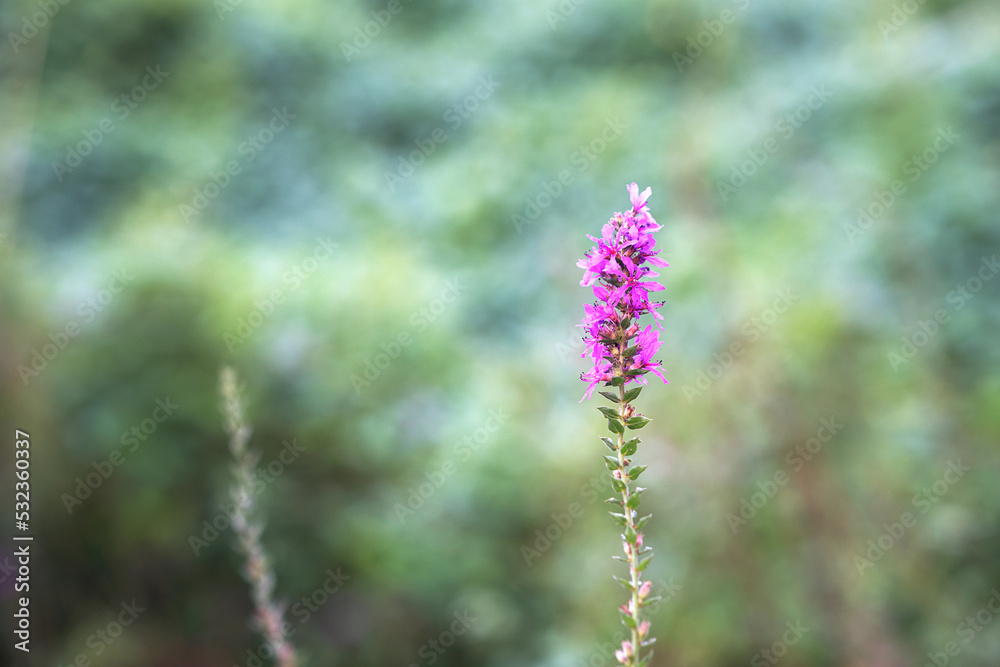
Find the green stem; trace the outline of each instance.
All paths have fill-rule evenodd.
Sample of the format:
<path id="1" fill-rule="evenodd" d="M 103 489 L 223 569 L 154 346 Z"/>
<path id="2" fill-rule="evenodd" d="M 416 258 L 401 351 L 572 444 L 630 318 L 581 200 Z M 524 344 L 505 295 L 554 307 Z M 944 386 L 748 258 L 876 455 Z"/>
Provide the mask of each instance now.
<path id="1" fill-rule="evenodd" d="M 638 548 L 636 544 L 630 544 L 628 559 L 629 571 L 632 588 L 632 616 L 635 627 L 631 628 L 631 640 L 633 651 L 631 666 L 637 667 L 640 659 L 640 640 L 638 628 L 640 623 L 639 584 L 639 573 L 638 569 L 639 559 Z M 639 535 L 635 525 L 634 510 L 628 508 L 631 495 L 630 480 L 626 470 L 625 456 L 622 452 L 625 432 L 618 434 L 617 447 L 617 452 L 624 488 L 622 492 L 623 506 L 627 527 L 632 529 L 633 534 Z M 623 424 L 626 420 L 625 410 L 627 405 L 624 400 L 624 383 L 619 386 L 619 415 Z M 621 367 L 624 368 L 624 361 L 620 355 Z"/>

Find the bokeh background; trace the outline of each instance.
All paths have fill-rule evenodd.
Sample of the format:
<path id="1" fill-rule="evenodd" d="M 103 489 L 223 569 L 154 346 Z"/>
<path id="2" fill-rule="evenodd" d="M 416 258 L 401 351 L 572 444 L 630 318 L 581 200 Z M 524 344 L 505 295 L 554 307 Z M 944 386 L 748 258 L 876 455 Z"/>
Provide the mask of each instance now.
<path id="1" fill-rule="evenodd" d="M 652 579 L 665 599 L 653 615 L 657 665 L 907 666 L 929 664 L 996 665 L 1000 628 L 989 609 L 1000 581 L 998 205 L 1000 146 L 1000 6 L 988 0 L 527 2 L 383 1 L 10 0 L 1 6 L 0 361 L 4 535 L 13 533 L 13 429 L 29 431 L 32 443 L 33 651 L 14 652 L 7 611 L 0 661 L 21 665 L 250 665 L 261 644 L 234 540 L 222 514 L 231 473 L 217 390 L 219 368 L 230 363 L 240 373 L 263 472 L 293 442 L 304 450 L 260 484 L 265 537 L 298 646 L 310 665 L 607 666 L 618 626 L 617 530 L 608 516 L 598 400 L 581 404 L 579 318 L 588 295 L 575 264 L 608 216 L 628 206 L 626 183 L 649 186 L 666 268 L 662 360 L 672 384 L 647 388 L 638 404 L 654 420 L 642 433 Z M 12 541 L 0 545 L 3 608 L 13 611 Z M 143 609 L 110 643 L 122 603 Z M 475 620 L 461 636 L 446 636 L 457 615 Z M 320 594 L 331 572 L 343 579 L 336 594 Z"/>

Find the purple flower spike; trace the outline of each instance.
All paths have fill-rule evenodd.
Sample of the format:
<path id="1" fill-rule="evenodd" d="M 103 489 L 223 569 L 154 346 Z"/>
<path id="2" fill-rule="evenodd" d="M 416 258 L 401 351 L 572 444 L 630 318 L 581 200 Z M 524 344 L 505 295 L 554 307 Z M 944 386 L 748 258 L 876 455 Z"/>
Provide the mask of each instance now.
<path id="1" fill-rule="evenodd" d="M 653 234 L 661 228 L 646 209 L 651 187 L 640 193 L 636 182 L 628 185 L 631 209 L 624 213 L 617 213 L 603 226 L 600 238 L 588 236 L 596 245 L 576 265 L 585 271 L 580 285 L 592 289 L 596 302 L 585 306 L 585 316 L 580 326 L 585 330 L 583 356 L 592 358 L 592 367 L 580 376 L 588 385 L 581 402 L 592 397 L 599 384 L 603 384 L 611 391 L 601 390 L 599 394 L 613 405 L 597 407 L 605 418 L 612 437 L 600 437 L 602 441 L 614 454 L 603 459 L 611 475 L 612 488 L 621 496 L 606 501 L 618 505 L 610 514 L 624 530 L 621 534 L 623 552 L 629 569 L 629 579 L 616 578 L 629 595 L 628 600 L 619 609 L 629 637 L 614 654 L 621 667 L 645 667 L 652 658 L 650 622 L 643 619 L 644 609 L 654 598 L 648 598 L 653 585 L 641 577 L 652 556 L 652 548 L 644 545 L 642 530 L 651 515 L 639 518 L 640 493 L 645 489 L 631 486 L 648 466 L 634 464 L 640 439 L 625 434 L 642 428 L 651 421 L 639 413 L 632 403 L 643 389 L 642 385 L 626 389 L 629 384 L 647 385 L 645 374 L 651 373 L 667 383 L 659 362 L 653 359 L 660 349 L 660 314 L 656 311 L 664 303 L 650 299 L 650 295 L 665 288 L 652 279 L 659 276 L 651 267 L 665 267 L 669 264 L 657 256 Z M 639 318 L 650 313 L 656 326 L 640 327 Z"/>
<path id="2" fill-rule="evenodd" d="M 647 211 L 647 202 L 652 190 L 648 187 L 640 193 L 636 182 L 627 186 L 632 206 L 626 213 L 617 213 L 603 227 L 600 239 L 587 235 L 596 245 L 576 265 L 585 270 L 580 286 L 591 287 L 597 303 L 585 306 L 586 315 L 581 324 L 586 333 L 584 340 L 586 349 L 582 356 L 591 356 L 594 366 L 580 377 L 589 384 L 582 400 L 590 399 L 598 384 L 612 382 L 615 377 L 624 377 L 624 384 L 646 382 L 642 375 L 650 371 L 665 382 L 659 363 L 651 360 L 659 348 L 659 333 L 648 326 L 640 332 L 637 321 L 642 314 L 652 314 L 658 328 L 663 317 L 656 311 L 664 303 L 651 300 L 650 294 L 664 289 L 662 285 L 649 279 L 659 276 L 651 267 L 668 267 L 668 263 L 659 257 L 652 234 L 662 228 Z"/>

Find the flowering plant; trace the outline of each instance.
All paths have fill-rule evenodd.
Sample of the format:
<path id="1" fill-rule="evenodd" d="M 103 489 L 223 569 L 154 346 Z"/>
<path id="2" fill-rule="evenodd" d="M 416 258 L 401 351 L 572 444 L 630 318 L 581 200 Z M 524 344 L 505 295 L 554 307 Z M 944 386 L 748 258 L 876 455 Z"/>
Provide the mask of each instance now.
<path id="1" fill-rule="evenodd" d="M 638 430 L 651 421 L 638 413 L 631 404 L 641 391 L 646 382 L 645 374 L 652 373 L 665 382 L 659 362 L 653 360 L 660 346 L 659 333 L 651 324 L 640 330 L 639 317 L 651 313 L 658 328 L 663 317 L 655 311 L 664 303 L 650 301 L 650 293 L 662 290 L 662 285 L 647 279 L 659 276 L 651 267 L 665 267 L 669 264 L 657 256 L 653 234 L 661 228 L 646 209 L 651 187 L 639 193 L 637 184 L 627 186 L 632 206 L 627 212 L 616 214 L 604 225 L 600 239 L 587 235 L 596 245 L 576 265 L 585 270 L 580 286 L 591 287 L 597 303 L 585 305 L 585 316 L 580 326 L 586 331 L 584 356 L 590 355 L 594 366 L 580 376 L 588 385 L 582 401 L 590 398 L 600 384 L 618 391 L 600 391 L 615 407 L 602 406 L 598 408 L 608 420 L 608 429 L 616 438 L 600 437 L 613 454 L 605 457 L 614 490 L 621 495 L 606 500 L 622 509 L 610 514 L 625 529 L 621 536 L 625 557 L 615 557 L 629 564 L 629 579 L 615 577 L 630 595 L 620 610 L 622 621 L 632 634 L 615 653 L 618 662 L 628 667 L 643 667 L 652 659 L 652 650 L 643 657 L 642 650 L 656 641 L 649 634 L 649 621 L 641 618 L 642 608 L 658 599 L 650 596 L 651 582 L 639 578 L 653 556 L 651 547 L 643 546 L 642 530 L 651 515 L 638 518 L 637 512 L 643 487 L 632 489 L 631 483 L 639 478 L 647 466 L 631 464 L 640 442 L 638 438 L 625 439 L 625 430 Z"/>

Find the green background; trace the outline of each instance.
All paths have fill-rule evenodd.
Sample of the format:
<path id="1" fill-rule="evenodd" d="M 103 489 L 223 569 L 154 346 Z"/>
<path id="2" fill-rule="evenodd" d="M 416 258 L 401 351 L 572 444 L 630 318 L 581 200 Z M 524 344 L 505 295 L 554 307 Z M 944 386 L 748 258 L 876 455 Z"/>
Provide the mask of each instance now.
<path id="1" fill-rule="evenodd" d="M 231 473 L 217 390 L 218 369 L 230 363 L 240 374 L 262 467 L 292 441 L 305 450 L 268 482 L 258 500 L 278 584 L 307 665 L 608 665 L 620 602 L 617 530 L 600 502 L 608 490 L 597 400 L 581 404 L 579 319 L 590 296 L 575 265 L 609 216 L 628 206 L 626 183 L 652 187 L 666 305 L 660 358 L 671 382 L 646 388 L 637 405 L 653 422 L 642 431 L 647 541 L 658 554 L 648 573 L 666 598 L 653 617 L 657 666 L 761 665 L 790 622 L 809 629 L 782 652 L 781 665 L 921 666 L 954 642 L 950 665 L 996 665 L 1000 624 L 974 620 L 1000 585 L 1000 489 L 996 454 L 1000 425 L 997 266 L 1000 140 L 1000 7 L 991 1 L 472 2 L 107 0 L 100 2 L 4 2 L 0 51 L 0 392 L 3 535 L 12 535 L 14 428 L 32 434 L 32 652 L 12 650 L 13 577 L 2 573 L 4 660 L 20 665 L 67 665 L 82 654 L 95 665 L 243 665 L 260 642 L 231 529 L 193 549 L 226 498 Z M 291 611 L 339 568 L 350 579 L 305 619 Z M 118 451 L 121 464 L 70 512 L 65 498 Z M 144 610 L 110 645 L 90 639 L 133 600 Z M 465 611 L 477 620 L 442 653 L 427 648 Z M 159 399 L 178 406 L 162 423 L 150 422 Z M 152 432 L 131 449 L 122 439 L 145 424 Z M 0 563 L 12 560 L 13 542 L 3 538 Z"/>

